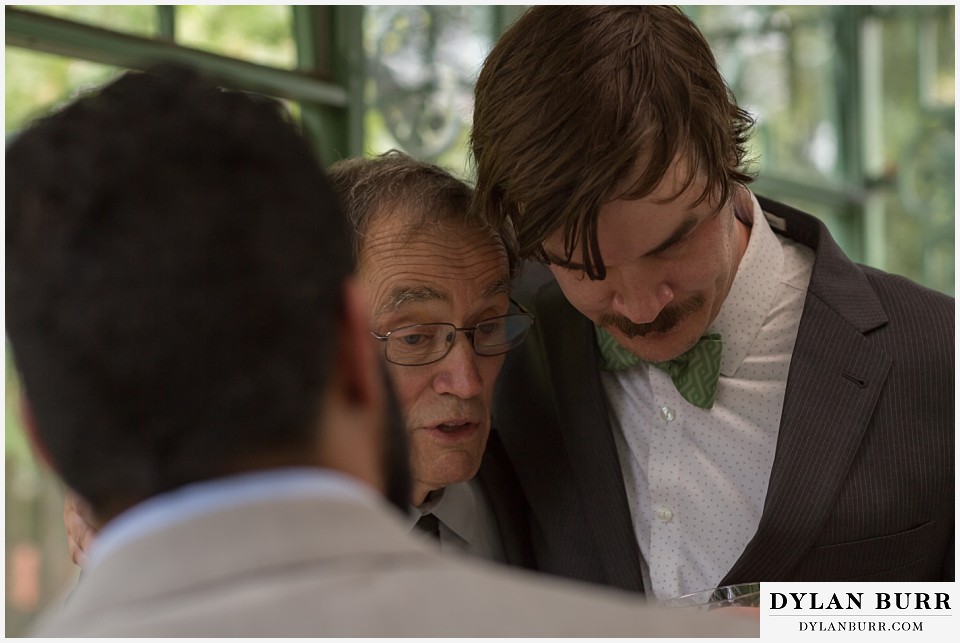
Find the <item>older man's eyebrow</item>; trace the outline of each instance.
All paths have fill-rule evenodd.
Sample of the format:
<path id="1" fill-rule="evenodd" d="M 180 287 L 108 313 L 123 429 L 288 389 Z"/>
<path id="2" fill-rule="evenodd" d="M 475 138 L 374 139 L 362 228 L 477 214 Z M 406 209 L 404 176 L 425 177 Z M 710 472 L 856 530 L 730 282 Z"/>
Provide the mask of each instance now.
<path id="1" fill-rule="evenodd" d="M 489 299 L 501 294 L 509 294 L 511 290 L 511 283 L 509 279 L 505 277 L 494 282 L 484 290 L 482 297 L 485 299 Z"/>
<path id="2" fill-rule="evenodd" d="M 379 315 L 394 312 L 410 304 L 431 301 L 446 301 L 449 297 L 444 293 L 430 286 L 422 285 L 424 286 L 402 287 L 394 288 L 382 301 L 375 312 Z"/>
<path id="3" fill-rule="evenodd" d="M 400 286 L 390 291 L 377 308 L 375 314 L 380 315 L 396 312 L 411 304 L 432 301 L 449 301 L 449 294 L 427 285 L 418 286 Z M 489 299 L 501 294 L 509 294 L 511 287 L 510 277 L 503 277 L 493 282 L 481 293 L 480 298 L 484 300 Z"/>

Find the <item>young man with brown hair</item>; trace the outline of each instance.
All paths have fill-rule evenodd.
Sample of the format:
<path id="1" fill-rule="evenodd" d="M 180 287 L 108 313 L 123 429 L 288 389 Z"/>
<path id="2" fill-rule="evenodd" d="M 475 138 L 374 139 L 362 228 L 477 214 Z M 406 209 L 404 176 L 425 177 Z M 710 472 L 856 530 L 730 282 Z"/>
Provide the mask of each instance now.
<path id="1" fill-rule="evenodd" d="M 954 519 L 954 299 L 848 260 L 818 219 L 751 193 L 744 149 L 753 120 L 734 100 L 700 31 L 679 9 L 653 6 L 533 7 L 510 28 L 487 58 L 477 84 L 472 144 L 477 168 L 477 209 L 493 221 L 513 220 L 521 257 L 545 263 L 554 277 L 531 302 L 539 323 L 523 349 L 505 363 L 494 408 L 495 420 L 531 505 L 540 569 L 663 597 L 736 581 L 952 580 Z"/>

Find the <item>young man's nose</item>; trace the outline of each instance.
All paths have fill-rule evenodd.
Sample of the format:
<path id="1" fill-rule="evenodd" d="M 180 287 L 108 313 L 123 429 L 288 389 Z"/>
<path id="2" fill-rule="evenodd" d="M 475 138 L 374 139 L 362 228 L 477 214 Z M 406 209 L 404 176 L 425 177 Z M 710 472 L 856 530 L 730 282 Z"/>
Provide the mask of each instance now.
<path id="1" fill-rule="evenodd" d="M 638 324 L 653 322 L 660 313 L 674 298 L 674 294 L 671 288 L 664 282 L 659 282 L 652 286 L 636 284 L 624 284 L 613 293 L 612 306 L 613 311 L 626 317 L 631 321 Z"/>

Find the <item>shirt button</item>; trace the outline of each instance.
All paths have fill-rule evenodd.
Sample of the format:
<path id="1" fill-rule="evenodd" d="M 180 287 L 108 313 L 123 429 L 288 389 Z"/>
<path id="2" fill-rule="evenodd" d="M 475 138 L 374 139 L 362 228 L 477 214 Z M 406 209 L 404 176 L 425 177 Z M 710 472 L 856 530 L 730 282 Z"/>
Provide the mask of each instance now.
<path id="1" fill-rule="evenodd" d="M 671 407 L 665 406 L 661 406 L 659 410 L 660 416 L 664 421 L 669 423 L 674 420 L 676 416 L 674 411 Z"/>
<path id="2" fill-rule="evenodd" d="M 665 523 L 671 521 L 673 516 L 672 512 L 669 508 L 665 507 L 659 507 L 656 511 L 656 518 Z"/>

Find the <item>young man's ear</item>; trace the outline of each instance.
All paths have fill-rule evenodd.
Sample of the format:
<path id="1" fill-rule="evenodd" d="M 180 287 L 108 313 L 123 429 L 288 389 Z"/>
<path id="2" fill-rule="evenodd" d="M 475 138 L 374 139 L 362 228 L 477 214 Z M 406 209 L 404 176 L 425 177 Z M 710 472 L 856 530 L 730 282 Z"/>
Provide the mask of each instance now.
<path id="1" fill-rule="evenodd" d="M 333 351 L 332 369 L 325 397 L 324 409 L 319 436 L 319 465 L 344 472 L 366 483 L 384 494 L 386 489 L 386 477 L 383 466 L 383 454 L 386 447 L 387 395 L 376 341 L 369 332 L 369 311 L 355 280 L 349 278 L 343 285 L 343 303 L 337 329 L 337 343 Z"/>
<path id="2" fill-rule="evenodd" d="M 347 402 L 351 402 L 357 405 L 358 409 L 373 407 L 379 410 L 383 409 L 386 397 L 381 376 L 381 366 L 377 343 L 371 335 L 369 328 L 370 311 L 356 279 L 348 277 L 343 286 L 343 302 L 338 331 L 338 344 L 334 350 L 336 368 L 342 379 L 341 386 Z"/>

